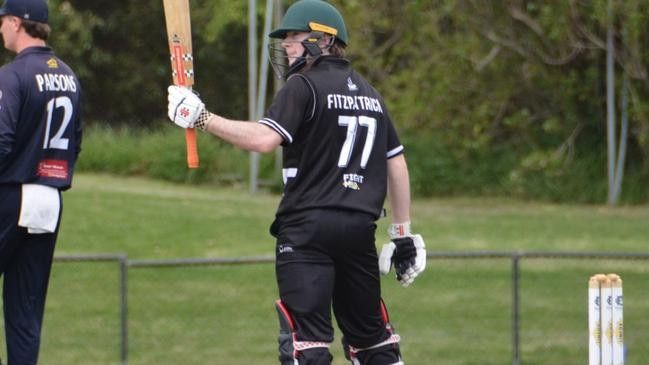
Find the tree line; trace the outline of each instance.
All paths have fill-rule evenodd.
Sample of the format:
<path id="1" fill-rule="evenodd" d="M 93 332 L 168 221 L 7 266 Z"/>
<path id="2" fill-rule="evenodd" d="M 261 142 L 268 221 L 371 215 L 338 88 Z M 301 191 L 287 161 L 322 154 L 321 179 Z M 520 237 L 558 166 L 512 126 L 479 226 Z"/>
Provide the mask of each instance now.
<path id="1" fill-rule="evenodd" d="M 607 118 L 606 81 L 607 32 L 611 18 L 613 27 L 617 128 L 623 113 L 629 123 L 622 202 L 647 202 L 649 170 L 649 54 L 649 2 L 642 0 L 555 1 L 515 0 L 332 0 L 345 16 L 350 38 L 347 54 L 357 69 L 369 79 L 384 96 L 407 149 L 414 189 L 419 195 L 502 194 L 561 201 L 600 202 L 606 201 Z M 166 86 L 171 82 L 169 60 L 161 0 L 49 0 L 53 34 L 49 43 L 77 72 L 85 92 L 85 119 L 89 124 L 126 125 L 133 128 L 157 128 L 166 112 Z M 247 1 L 191 0 L 196 81 L 195 88 L 212 110 L 234 118 L 247 118 Z M 258 1 L 258 27 L 263 25 L 264 1 Z M 622 89 L 626 89 L 627 101 L 622 101 Z"/>

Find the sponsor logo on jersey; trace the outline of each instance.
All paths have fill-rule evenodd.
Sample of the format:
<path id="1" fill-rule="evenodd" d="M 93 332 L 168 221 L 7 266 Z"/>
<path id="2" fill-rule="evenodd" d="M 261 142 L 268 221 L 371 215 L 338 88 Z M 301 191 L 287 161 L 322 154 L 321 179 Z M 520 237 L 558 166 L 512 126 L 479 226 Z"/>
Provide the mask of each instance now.
<path id="1" fill-rule="evenodd" d="M 354 190 L 360 190 L 361 185 L 362 185 L 364 180 L 364 176 L 356 174 L 344 174 L 343 177 L 343 184 L 342 182 L 343 187 Z"/>
<path id="2" fill-rule="evenodd" d="M 46 63 L 49 69 L 50 68 L 58 68 L 58 63 L 55 58 L 50 58 Z"/>
<path id="3" fill-rule="evenodd" d="M 289 244 L 279 244 L 277 249 L 278 253 L 278 254 L 291 253 L 293 252 L 293 247 Z"/>
<path id="4" fill-rule="evenodd" d="M 38 176 L 42 177 L 58 179 L 67 179 L 69 174 L 68 163 L 64 160 L 59 160 L 48 159 L 39 161 L 37 172 Z"/>

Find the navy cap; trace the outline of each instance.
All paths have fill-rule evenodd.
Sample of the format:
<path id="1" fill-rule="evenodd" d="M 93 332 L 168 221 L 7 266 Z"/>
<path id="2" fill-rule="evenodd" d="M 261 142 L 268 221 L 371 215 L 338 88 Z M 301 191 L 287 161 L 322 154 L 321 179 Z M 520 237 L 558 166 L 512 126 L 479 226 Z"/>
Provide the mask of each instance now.
<path id="1" fill-rule="evenodd" d="M 13 15 L 23 19 L 37 22 L 46 23 L 48 22 L 48 9 L 47 0 L 5 0 L 4 3 L 0 9 L 0 16 L 9 15 Z"/>

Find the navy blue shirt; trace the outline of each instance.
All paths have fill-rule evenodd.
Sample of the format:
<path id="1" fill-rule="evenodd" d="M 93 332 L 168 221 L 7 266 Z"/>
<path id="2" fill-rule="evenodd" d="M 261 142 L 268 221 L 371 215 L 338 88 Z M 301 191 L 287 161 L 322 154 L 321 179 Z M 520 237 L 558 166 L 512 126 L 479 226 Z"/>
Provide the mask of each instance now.
<path id="1" fill-rule="evenodd" d="M 73 71 L 56 56 L 50 47 L 30 47 L 20 52 L 12 62 L 0 68 L 0 184 L 38 183 L 65 190 L 70 187 L 75 164 L 81 148 L 81 129 L 80 108 L 81 90 L 79 82 Z"/>

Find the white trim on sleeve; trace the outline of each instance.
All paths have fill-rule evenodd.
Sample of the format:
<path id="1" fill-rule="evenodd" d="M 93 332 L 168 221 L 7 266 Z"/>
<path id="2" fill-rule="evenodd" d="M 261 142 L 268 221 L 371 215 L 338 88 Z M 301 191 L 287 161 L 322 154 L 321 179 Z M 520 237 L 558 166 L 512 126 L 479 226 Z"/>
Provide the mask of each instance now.
<path id="1" fill-rule="evenodd" d="M 402 152 L 403 152 L 404 148 L 403 145 L 400 145 L 400 146 L 391 150 L 387 152 L 387 156 L 385 156 L 389 159 L 393 157 L 394 157 Z"/>
<path id="2" fill-rule="evenodd" d="M 290 144 L 292 144 L 293 140 L 293 138 L 291 134 L 278 123 L 276 121 L 269 118 L 264 118 L 258 121 L 260 123 L 268 126 L 277 132 L 282 138 L 284 140 Z"/>

